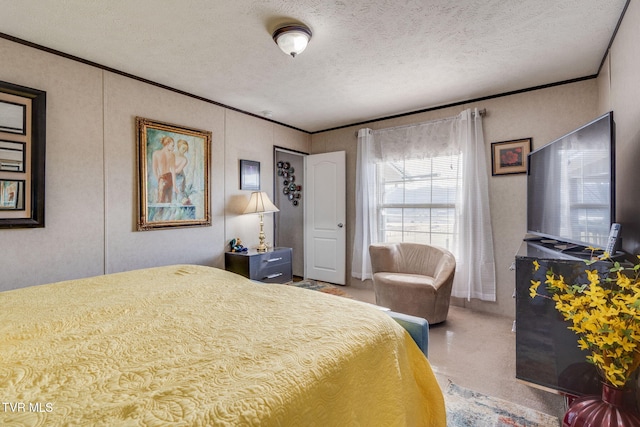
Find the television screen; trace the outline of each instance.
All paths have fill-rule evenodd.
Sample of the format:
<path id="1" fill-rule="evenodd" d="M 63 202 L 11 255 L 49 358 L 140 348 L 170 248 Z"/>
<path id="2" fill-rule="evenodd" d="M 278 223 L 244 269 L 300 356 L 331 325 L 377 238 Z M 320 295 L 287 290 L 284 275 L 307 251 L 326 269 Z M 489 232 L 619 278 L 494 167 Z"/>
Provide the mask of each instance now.
<path id="1" fill-rule="evenodd" d="M 530 153 L 528 157 L 528 173 L 527 194 L 528 198 L 527 217 L 528 233 L 569 243 L 600 248 L 606 247 L 611 224 L 614 222 L 614 130 L 613 113 L 610 112 L 562 137 Z"/>

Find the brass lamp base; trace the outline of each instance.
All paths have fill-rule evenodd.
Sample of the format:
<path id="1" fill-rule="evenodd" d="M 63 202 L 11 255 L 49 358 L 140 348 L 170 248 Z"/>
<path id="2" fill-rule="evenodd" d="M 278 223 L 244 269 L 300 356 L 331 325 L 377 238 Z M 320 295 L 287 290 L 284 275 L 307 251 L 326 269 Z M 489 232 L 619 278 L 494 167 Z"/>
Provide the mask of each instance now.
<path id="1" fill-rule="evenodd" d="M 259 244 L 257 248 L 257 252 L 265 252 L 269 249 L 268 248 L 265 242 L 266 238 L 263 228 L 264 223 L 263 222 L 263 215 L 264 214 L 260 213 L 260 227 L 259 240 Z"/>

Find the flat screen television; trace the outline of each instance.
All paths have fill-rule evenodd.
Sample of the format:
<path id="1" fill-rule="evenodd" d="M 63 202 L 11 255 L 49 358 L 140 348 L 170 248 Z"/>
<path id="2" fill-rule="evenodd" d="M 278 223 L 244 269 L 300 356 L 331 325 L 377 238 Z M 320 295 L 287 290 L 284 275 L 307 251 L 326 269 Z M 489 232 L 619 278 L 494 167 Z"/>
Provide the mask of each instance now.
<path id="1" fill-rule="evenodd" d="M 527 232 L 533 235 L 578 245 L 602 248 L 606 246 L 611 225 L 615 220 L 615 137 L 613 111 L 602 116 L 532 152 L 528 155 L 527 210 Z"/>

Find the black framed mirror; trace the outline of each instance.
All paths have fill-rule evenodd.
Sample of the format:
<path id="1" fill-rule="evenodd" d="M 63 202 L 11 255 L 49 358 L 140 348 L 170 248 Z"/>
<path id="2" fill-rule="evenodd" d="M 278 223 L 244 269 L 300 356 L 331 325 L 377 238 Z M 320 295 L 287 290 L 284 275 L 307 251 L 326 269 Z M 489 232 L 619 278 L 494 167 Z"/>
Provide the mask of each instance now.
<path id="1" fill-rule="evenodd" d="M 46 136 L 46 92 L 6 82 L 0 81 L 0 228 L 28 228 L 45 227 L 45 158 Z"/>

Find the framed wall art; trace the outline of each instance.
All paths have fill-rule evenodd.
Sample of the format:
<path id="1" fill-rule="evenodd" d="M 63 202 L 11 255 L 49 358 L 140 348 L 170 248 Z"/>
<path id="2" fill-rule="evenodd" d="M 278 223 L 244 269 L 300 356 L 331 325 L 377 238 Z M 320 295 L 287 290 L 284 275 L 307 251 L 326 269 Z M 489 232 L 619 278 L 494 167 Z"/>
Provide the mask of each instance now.
<path id="1" fill-rule="evenodd" d="M 10 172 L 25 173 L 26 148 L 26 142 L 17 142 L 0 140 L 0 172 Z"/>
<path id="2" fill-rule="evenodd" d="M 260 162 L 256 161 L 246 160 L 240 160 L 240 190 L 260 191 Z"/>
<path id="3" fill-rule="evenodd" d="M 46 92 L 0 81 L 0 228 L 33 228 L 44 227 L 45 197 L 45 162 L 46 120 Z"/>
<path id="4" fill-rule="evenodd" d="M 492 165 L 492 176 L 500 175 L 527 173 L 527 156 L 532 150 L 532 138 L 526 138 L 517 140 L 498 142 L 491 143 Z"/>
<path id="5" fill-rule="evenodd" d="M 0 179 L 0 210 L 7 210 L 20 211 L 24 210 L 24 188 L 25 180 L 10 180 Z"/>
<path id="6" fill-rule="evenodd" d="M 136 119 L 139 174 L 139 220 L 136 228 L 140 231 L 177 227 L 211 226 L 209 177 L 210 171 L 210 155 L 212 132 L 189 128 L 138 117 Z"/>
<path id="7" fill-rule="evenodd" d="M 26 105 L 15 102 L 8 102 L 0 99 L 0 132 L 14 133 L 22 135 L 26 135 L 26 123 L 27 119 L 26 112 Z"/>

